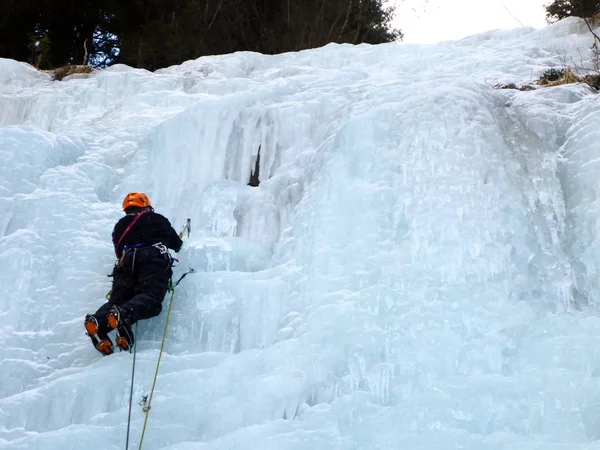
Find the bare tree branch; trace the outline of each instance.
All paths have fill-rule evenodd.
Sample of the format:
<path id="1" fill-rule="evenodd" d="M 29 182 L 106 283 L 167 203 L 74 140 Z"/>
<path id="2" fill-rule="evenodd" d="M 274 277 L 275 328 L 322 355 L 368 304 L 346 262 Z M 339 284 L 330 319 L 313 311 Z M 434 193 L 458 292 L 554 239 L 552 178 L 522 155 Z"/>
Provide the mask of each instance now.
<path id="1" fill-rule="evenodd" d="M 592 34 L 597 42 L 600 42 L 600 38 L 593 30 L 591 26 L 586 18 L 583 18 L 589 30 Z"/>
<path id="2" fill-rule="evenodd" d="M 349 0 L 345 18 L 344 22 L 341 27 L 338 36 L 338 40 L 341 40 L 344 31 L 348 24 L 348 21 L 353 2 L 352 0 Z"/>
<path id="3" fill-rule="evenodd" d="M 200 40 L 200 46 L 202 46 L 209 31 L 213 25 L 217 16 L 219 13 L 223 4 L 223 0 L 219 0 L 219 3 L 211 20 L 208 26 L 206 27 L 202 37 Z"/>

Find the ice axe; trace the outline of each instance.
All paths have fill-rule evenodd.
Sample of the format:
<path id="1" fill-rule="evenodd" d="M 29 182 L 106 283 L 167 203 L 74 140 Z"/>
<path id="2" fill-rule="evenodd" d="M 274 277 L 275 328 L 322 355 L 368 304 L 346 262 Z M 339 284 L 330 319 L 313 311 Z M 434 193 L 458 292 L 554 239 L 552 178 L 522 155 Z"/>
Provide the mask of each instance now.
<path id="1" fill-rule="evenodd" d="M 183 238 L 183 235 L 186 230 L 187 230 L 187 237 L 189 238 L 190 233 L 191 229 L 191 220 L 192 219 L 188 218 L 182 229 L 179 234 L 180 239 Z"/>

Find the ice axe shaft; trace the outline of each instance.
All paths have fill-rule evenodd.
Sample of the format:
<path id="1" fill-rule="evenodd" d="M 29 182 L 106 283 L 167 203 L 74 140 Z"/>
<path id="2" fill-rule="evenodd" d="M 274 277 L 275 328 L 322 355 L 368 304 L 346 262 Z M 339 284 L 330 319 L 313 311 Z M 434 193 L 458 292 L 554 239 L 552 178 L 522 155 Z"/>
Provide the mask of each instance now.
<path id="1" fill-rule="evenodd" d="M 187 229 L 187 237 L 189 238 L 191 230 L 191 220 L 192 219 L 188 218 L 181 231 L 179 234 L 179 238 L 183 238 L 183 235 L 186 231 Z"/>

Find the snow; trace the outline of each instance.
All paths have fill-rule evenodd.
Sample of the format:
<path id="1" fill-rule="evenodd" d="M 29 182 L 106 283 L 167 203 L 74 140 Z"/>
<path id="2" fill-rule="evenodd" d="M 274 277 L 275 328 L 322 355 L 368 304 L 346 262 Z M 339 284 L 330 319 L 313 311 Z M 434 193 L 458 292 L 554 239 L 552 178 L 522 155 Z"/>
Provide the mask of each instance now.
<path id="1" fill-rule="evenodd" d="M 571 18 L 538 31 L 530 28 L 490 32 L 436 45 L 331 45 L 315 50 L 272 56 L 249 53 L 206 57 L 152 73 L 121 66 L 58 82 L 24 64 L 0 59 L 0 373 L 0 449 L 124 449 L 133 355 L 122 352 L 103 359 L 93 348 L 83 330 L 83 317 L 103 303 L 113 262 L 110 234 L 126 192 L 141 189 L 178 230 L 190 217 L 193 231 L 180 254 L 175 276 L 194 268 L 176 290 L 163 357 L 143 443 L 143 449 L 278 450 L 472 449 L 577 450 L 596 448 L 600 433 L 600 320 L 598 316 L 599 275 L 600 105 L 597 94 L 583 84 L 522 91 L 491 89 L 498 82 L 528 83 L 546 70 L 571 60 L 589 63 L 592 37 L 581 22 Z M 170 296 L 160 317 L 139 323 L 130 448 L 138 447 L 145 415 L 136 403 L 151 390 Z M 246 186 L 260 149 L 260 187 Z"/>

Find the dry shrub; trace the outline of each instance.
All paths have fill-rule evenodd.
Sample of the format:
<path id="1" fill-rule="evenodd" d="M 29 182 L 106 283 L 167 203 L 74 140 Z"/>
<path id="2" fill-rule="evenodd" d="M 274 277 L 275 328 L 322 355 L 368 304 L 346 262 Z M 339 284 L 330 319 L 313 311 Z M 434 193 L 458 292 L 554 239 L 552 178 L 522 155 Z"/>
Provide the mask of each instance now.
<path id="1" fill-rule="evenodd" d="M 89 66 L 85 65 L 68 65 L 49 71 L 53 77 L 53 80 L 60 81 L 66 77 L 75 74 L 87 74 L 92 73 L 93 69 Z"/>
<path id="2" fill-rule="evenodd" d="M 600 74 L 588 74 L 583 77 L 582 81 L 589 85 L 591 87 L 597 90 L 600 90 Z"/>
<path id="3" fill-rule="evenodd" d="M 537 89 L 533 86 L 528 84 L 524 85 L 522 85 L 521 88 L 518 88 L 522 91 L 531 91 Z"/>
<path id="4" fill-rule="evenodd" d="M 551 69 L 541 76 L 538 82 L 539 85 L 548 87 L 582 82 L 597 90 L 599 89 L 600 80 L 600 74 L 589 74 L 581 77 L 575 74 L 570 67 L 567 67 L 559 71 Z M 560 76 L 554 77 L 545 76 L 546 74 L 552 72 L 554 74 L 560 72 Z"/>
<path id="5" fill-rule="evenodd" d="M 495 89 L 513 89 L 523 91 L 530 91 L 535 90 L 535 87 L 531 85 L 526 84 L 519 87 L 515 84 L 514 83 L 511 83 L 507 84 L 496 84 L 492 86 Z"/>

